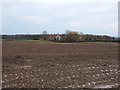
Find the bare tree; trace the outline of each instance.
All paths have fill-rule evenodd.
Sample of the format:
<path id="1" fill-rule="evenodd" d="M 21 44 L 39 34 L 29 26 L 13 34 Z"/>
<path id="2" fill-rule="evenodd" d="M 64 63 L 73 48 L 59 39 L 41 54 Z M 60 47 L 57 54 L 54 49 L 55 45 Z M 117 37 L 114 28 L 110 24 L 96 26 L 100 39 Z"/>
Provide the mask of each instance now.
<path id="1" fill-rule="evenodd" d="M 66 30 L 65 33 L 66 34 L 70 33 L 71 31 L 70 30 Z"/>
<path id="2" fill-rule="evenodd" d="M 83 32 L 79 32 L 79 35 L 84 35 L 84 33 Z"/>
<path id="3" fill-rule="evenodd" d="M 43 36 L 42 38 L 45 40 L 49 39 L 48 38 L 47 31 L 45 30 L 42 32 Z"/>
<path id="4" fill-rule="evenodd" d="M 41 33 L 44 35 L 48 34 L 47 33 L 47 31 L 45 30 Z"/>

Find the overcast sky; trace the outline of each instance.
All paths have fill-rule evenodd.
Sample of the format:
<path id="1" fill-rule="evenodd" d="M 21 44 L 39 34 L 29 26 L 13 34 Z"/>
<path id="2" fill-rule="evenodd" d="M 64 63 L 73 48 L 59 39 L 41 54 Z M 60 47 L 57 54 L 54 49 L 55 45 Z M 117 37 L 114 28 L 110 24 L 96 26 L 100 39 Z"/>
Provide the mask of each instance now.
<path id="1" fill-rule="evenodd" d="M 0 11 L 4 10 L 3 11 L 2 15 L 4 16 L 1 18 L 0 19 L 0 29 L 2 26 L 2 33 L 5 34 L 30 34 L 34 33 L 38 34 L 43 32 L 45 30 L 49 33 L 64 33 L 66 29 L 67 30 L 71 30 L 85 33 L 86 34 L 100 34 L 104 35 L 117 36 L 118 34 L 118 1 L 116 0 L 59 0 L 25 0 L 6 0 L 0 4 Z"/>

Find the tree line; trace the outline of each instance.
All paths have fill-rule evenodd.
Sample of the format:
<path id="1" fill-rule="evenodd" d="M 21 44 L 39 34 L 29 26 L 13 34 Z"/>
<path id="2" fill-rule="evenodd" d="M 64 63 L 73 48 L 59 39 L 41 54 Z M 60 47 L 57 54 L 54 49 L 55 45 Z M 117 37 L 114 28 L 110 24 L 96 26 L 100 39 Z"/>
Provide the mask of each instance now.
<path id="1" fill-rule="evenodd" d="M 26 41 L 26 39 L 29 40 L 51 40 L 49 41 L 53 40 L 51 41 L 62 42 L 95 42 L 99 41 L 106 42 L 119 42 L 119 38 L 116 38 L 105 35 L 97 35 L 83 34 L 81 31 L 80 33 L 76 31 L 66 30 L 64 34 L 47 34 L 47 31 L 43 31 L 42 34 L 32 35 L 34 34 L 28 35 L 22 35 L 24 34 L 18 35 L 2 35 L 2 39 L 21 40 L 25 39 Z"/>
<path id="2" fill-rule="evenodd" d="M 65 34 L 63 36 L 61 40 L 61 41 L 66 42 L 96 42 L 100 41 L 107 42 L 117 42 L 120 40 L 117 38 L 112 37 L 105 35 L 97 35 L 83 34 L 81 31 L 81 33 L 74 31 L 67 30 Z"/>

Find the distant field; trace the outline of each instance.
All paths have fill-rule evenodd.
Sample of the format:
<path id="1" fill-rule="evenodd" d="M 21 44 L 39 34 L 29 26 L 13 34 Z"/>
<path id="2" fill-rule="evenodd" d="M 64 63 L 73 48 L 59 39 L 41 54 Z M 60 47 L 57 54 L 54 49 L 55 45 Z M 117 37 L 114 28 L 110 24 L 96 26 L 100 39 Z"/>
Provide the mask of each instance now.
<path id="1" fill-rule="evenodd" d="M 50 41 L 44 40 L 26 40 L 24 41 L 36 42 L 47 43 L 56 43 L 54 41 Z"/>
<path id="2" fill-rule="evenodd" d="M 2 83 L 4 88 L 94 88 L 109 85 L 109 87 L 117 87 L 118 85 L 118 44 L 116 43 L 95 42 L 91 42 L 71 43 L 55 43 L 47 41 L 37 41 L 39 40 L 34 41 L 28 40 L 30 41 L 6 41 L 2 43 L 3 47 L 3 75 L 3 79 Z"/>

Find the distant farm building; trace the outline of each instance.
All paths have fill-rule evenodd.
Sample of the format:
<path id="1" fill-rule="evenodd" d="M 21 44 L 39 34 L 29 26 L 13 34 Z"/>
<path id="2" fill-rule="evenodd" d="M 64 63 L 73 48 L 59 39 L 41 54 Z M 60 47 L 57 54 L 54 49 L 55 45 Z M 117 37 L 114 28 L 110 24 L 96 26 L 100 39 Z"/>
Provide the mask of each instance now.
<path id="1" fill-rule="evenodd" d="M 62 36 L 61 38 L 61 35 L 57 34 L 48 34 L 47 37 L 48 35 L 48 40 L 61 40 Z"/>

